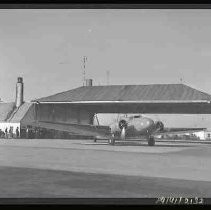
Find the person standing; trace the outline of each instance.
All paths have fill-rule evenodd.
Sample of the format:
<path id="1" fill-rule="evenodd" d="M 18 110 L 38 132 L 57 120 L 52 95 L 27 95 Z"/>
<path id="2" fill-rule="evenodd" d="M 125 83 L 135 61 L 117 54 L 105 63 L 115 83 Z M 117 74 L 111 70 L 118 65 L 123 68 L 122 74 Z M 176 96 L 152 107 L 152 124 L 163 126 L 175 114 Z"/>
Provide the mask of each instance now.
<path id="1" fill-rule="evenodd" d="M 27 126 L 26 131 L 26 139 L 29 139 L 29 128 Z"/>
<path id="2" fill-rule="evenodd" d="M 8 131 L 6 126 L 5 133 L 5 138 L 8 138 Z"/>
<path id="3" fill-rule="evenodd" d="M 38 139 L 39 137 L 39 128 L 35 128 L 35 138 Z"/>
<path id="4" fill-rule="evenodd" d="M 16 138 L 19 138 L 20 132 L 19 133 L 19 128 L 17 126 L 16 131 Z"/>
<path id="5" fill-rule="evenodd" d="M 9 132 L 9 138 L 13 138 L 13 131 L 12 127 L 10 127 Z"/>

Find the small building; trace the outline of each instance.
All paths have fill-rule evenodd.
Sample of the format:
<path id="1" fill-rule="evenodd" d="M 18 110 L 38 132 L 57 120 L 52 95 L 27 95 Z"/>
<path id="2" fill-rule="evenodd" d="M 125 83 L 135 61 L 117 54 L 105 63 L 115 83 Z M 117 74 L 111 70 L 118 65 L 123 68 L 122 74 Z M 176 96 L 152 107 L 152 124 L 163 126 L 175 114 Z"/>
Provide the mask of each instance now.
<path id="1" fill-rule="evenodd" d="M 1 131 L 5 132 L 6 127 L 7 129 L 8 134 L 10 129 L 12 130 L 13 136 L 16 134 L 16 128 L 18 128 L 20 133 L 22 128 L 29 123 L 31 123 L 34 119 L 33 106 L 35 105 L 32 103 L 24 102 L 23 97 L 23 81 L 21 77 L 19 77 L 16 86 L 16 97 L 15 102 L 11 102 L 7 103 L 3 102 L 0 103 L 0 127 Z"/>
<path id="2" fill-rule="evenodd" d="M 190 134 L 191 133 L 186 133 L 186 135 L 189 135 L 190 139 L 194 139 L 205 140 L 211 140 L 211 130 L 207 129 L 205 129 L 203 130 L 194 132 Z"/>
<path id="3" fill-rule="evenodd" d="M 209 128 L 205 133 L 205 139 L 207 140 L 211 140 L 211 130 Z"/>
<path id="4" fill-rule="evenodd" d="M 209 129 L 208 129 L 204 131 L 196 132 L 195 135 L 197 136 L 202 140 L 211 140 L 211 130 Z"/>

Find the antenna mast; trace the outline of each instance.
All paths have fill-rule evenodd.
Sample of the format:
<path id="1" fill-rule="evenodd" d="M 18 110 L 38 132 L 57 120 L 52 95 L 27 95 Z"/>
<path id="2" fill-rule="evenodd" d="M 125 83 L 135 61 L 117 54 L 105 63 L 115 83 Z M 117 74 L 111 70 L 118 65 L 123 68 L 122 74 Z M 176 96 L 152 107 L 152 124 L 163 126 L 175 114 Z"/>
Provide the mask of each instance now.
<path id="1" fill-rule="evenodd" d="M 83 61 L 82 59 L 83 65 L 83 87 L 85 85 L 86 75 L 86 68 L 87 56 L 83 56 Z"/>

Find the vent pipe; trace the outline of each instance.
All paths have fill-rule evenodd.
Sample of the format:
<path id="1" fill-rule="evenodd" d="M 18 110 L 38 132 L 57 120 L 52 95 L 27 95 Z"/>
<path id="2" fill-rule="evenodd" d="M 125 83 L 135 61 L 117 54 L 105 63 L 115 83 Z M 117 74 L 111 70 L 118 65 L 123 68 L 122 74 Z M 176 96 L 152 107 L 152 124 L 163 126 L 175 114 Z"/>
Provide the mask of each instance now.
<path id="1" fill-rule="evenodd" d="M 16 98 L 15 103 L 17 108 L 21 106 L 23 103 L 23 79 L 22 77 L 18 77 L 18 80 L 16 86 Z"/>
<path id="2" fill-rule="evenodd" d="M 86 79 L 86 86 L 92 86 L 93 79 L 92 81 L 92 79 Z"/>

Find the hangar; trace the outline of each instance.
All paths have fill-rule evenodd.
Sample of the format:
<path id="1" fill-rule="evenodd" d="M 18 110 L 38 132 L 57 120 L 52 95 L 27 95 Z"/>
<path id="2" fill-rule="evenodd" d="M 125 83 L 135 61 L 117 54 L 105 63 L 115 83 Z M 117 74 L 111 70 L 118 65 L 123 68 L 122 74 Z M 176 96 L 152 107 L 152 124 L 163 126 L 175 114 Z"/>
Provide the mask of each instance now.
<path id="1" fill-rule="evenodd" d="M 57 126 L 65 126 L 70 128 L 68 129 L 72 131 L 76 128 L 75 133 L 86 132 L 95 135 L 99 130 L 93 124 L 94 115 L 98 113 L 171 113 L 184 114 L 182 113 L 191 114 L 211 114 L 211 95 L 205 93 L 183 84 L 162 84 L 140 85 L 119 85 L 97 86 L 92 86 L 92 80 L 87 80 L 86 86 L 79 87 L 74 89 L 59 93 L 46 97 L 33 100 L 35 116 L 35 122 L 39 124 L 39 126 L 47 126 L 47 125 L 53 129 Z M 98 127 L 98 128 L 102 129 L 104 128 Z"/>
<path id="2" fill-rule="evenodd" d="M 139 113 L 186 114 L 211 114 L 211 95 L 208 94 L 183 84 L 161 84 L 139 85 L 118 85 L 96 86 L 92 86 L 92 80 L 86 80 L 86 86 L 80 87 L 59 93 L 46 97 L 35 99 L 29 103 L 23 102 L 23 83 L 22 78 L 18 78 L 18 82 L 16 88 L 16 102 L 8 104 L 0 102 L 0 113 L 4 112 L 5 107 L 9 107 L 6 115 L 1 119 L 1 125 L 6 125 L 6 123 L 19 123 L 20 129 L 24 130 L 26 127 L 37 128 L 42 128 L 52 132 L 52 136 L 60 135 L 59 132 L 67 132 L 72 135 L 86 135 L 95 136 L 95 135 L 108 133 L 109 131 L 107 126 L 93 126 L 93 120 L 96 113 Z"/>

